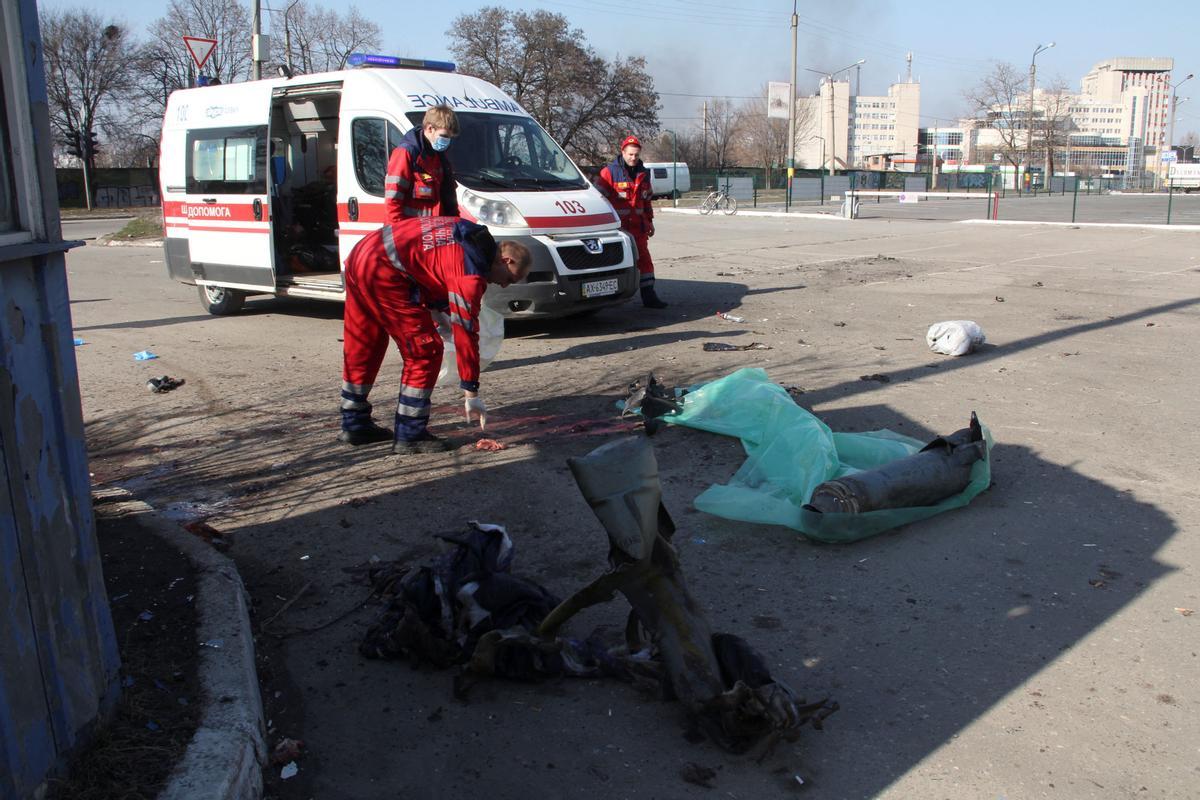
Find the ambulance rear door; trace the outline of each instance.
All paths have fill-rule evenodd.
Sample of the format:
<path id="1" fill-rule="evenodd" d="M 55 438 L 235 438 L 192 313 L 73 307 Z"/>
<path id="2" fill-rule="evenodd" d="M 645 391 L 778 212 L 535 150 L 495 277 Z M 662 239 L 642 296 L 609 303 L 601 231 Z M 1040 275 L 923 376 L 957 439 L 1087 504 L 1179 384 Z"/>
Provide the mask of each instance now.
<path id="1" fill-rule="evenodd" d="M 186 137 L 186 213 L 189 231 L 190 258 L 197 285 L 212 284 L 250 291 L 274 292 L 276 288 L 271 226 L 271 208 L 268 184 L 268 126 L 260 125 L 239 125 L 188 129 Z"/>

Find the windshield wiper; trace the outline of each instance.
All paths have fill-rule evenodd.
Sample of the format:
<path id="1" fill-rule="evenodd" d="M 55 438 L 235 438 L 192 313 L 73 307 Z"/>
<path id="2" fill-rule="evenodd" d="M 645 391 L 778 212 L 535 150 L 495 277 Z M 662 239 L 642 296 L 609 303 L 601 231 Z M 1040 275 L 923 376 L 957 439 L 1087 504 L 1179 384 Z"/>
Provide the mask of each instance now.
<path id="1" fill-rule="evenodd" d="M 505 181 L 475 172 L 456 172 L 455 178 L 464 178 L 477 180 L 491 184 L 491 185 L 503 188 L 512 188 L 513 184 L 509 182 Z"/>

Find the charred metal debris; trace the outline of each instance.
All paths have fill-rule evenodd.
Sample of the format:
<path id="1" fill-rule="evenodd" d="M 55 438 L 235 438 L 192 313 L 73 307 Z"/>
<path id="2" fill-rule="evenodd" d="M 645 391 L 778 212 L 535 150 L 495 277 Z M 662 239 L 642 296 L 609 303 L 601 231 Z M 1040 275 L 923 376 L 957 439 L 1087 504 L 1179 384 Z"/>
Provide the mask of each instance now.
<path id="1" fill-rule="evenodd" d="M 682 703 L 693 726 L 725 749 L 739 754 L 765 742 L 764 756 L 779 739 L 794 740 L 805 724 L 818 728 L 839 706 L 826 698 L 810 703 L 772 676 L 763 657 L 745 640 L 733 634 L 713 632 L 700 607 L 688 590 L 672 540 L 676 527 L 663 504 L 656 460 L 645 437 L 630 437 L 607 443 L 583 457 L 567 459 L 574 478 L 609 538 L 609 569 L 563 602 L 533 581 L 512 574 L 515 546 L 503 527 L 474 522 L 464 534 L 440 536 L 455 547 L 429 564 L 415 569 L 396 561 L 378 566 L 368 577 L 388 606 L 358 647 L 363 655 L 459 669 L 454 682 L 455 695 L 463 698 L 474 683 L 489 677 L 529 680 L 555 676 L 608 677 L 657 688 L 664 698 Z M 622 641 L 608 641 L 600 630 L 580 640 L 561 632 L 565 624 L 584 608 L 611 601 L 619 592 L 630 604 Z M 650 379 L 640 403 L 643 409 L 670 400 Z"/>

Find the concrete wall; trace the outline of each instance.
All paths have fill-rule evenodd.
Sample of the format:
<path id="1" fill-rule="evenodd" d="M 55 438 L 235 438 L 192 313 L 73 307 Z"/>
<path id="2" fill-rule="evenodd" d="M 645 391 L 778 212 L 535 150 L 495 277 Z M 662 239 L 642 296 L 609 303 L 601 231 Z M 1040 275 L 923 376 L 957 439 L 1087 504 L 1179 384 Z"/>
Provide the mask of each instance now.
<path id="1" fill-rule="evenodd" d="M 86 740 L 87 734 L 117 698 L 119 661 L 97 551 L 72 334 L 63 243 L 59 226 L 35 0 L 8 0 L 0 5 L 0 64 L 7 119 L 0 156 L 12 170 L 11 201 L 10 229 L 0 232 L 0 798 L 30 797 L 53 769 Z"/>

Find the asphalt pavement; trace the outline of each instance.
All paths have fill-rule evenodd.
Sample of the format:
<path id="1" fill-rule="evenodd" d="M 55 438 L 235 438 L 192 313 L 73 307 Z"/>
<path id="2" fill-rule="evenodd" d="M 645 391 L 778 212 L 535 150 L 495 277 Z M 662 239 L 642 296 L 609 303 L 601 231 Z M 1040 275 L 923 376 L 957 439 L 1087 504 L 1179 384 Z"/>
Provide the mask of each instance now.
<path id="1" fill-rule="evenodd" d="M 283 736 L 305 740 L 298 776 L 267 775 L 270 797 L 588 798 L 782 797 L 797 791 L 820 798 L 1187 798 L 1200 782 L 1200 635 L 1198 508 L 1193 394 L 1200 375 L 1187 347 L 1200 333 L 1200 234 L 1182 231 L 977 225 L 897 219 L 827 220 L 663 215 L 651 245 L 666 311 L 631 304 L 581 319 L 515 324 L 481 388 L 491 410 L 489 433 L 509 449 L 397 460 L 383 447 L 349 449 L 335 442 L 342 330 L 338 305 L 257 299 L 238 316 L 217 319 L 202 311 L 194 289 L 168 280 L 161 249 L 84 247 L 68 254 L 72 310 L 91 468 L 97 485 L 121 485 L 175 520 L 203 519 L 228 537 L 259 623 L 289 605 L 257 642 L 270 745 Z M 710 380 L 745 366 L 762 367 L 835 430 L 892 429 L 924 440 L 963 427 L 973 409 L 993 431 L 993 486 L 965 508 L 849 546 L 815 545 L 789 529 L 726 521 L 694 510 L 692 498 L 733 475 L 745 456 L 738 441 L 698 431 L 667 429 L 653 439 L 685 576 L 714 629 L 742 634 L 764 653 L 772 671 L 811 699 L 830 694 L 842 707 L 825 725 L 757 761 L 689 740 L 679 707 L 616 682 L 484 683 L 463 703 L 452 698 L 450 674 L 361 658 L 355 648 L 376 614 L 355 569 L 377 559 L 423 559 L 436 552 L 432 534 L 461 529 L 470 518 L 506 525 L 517 546 L 515 570 L 566 596 L 606 569 L 606 537 L 575 487 L 564 461 L 633 428 L 615 417 L 614 401 L 650 368 L 671 386 Z M 934 355 L 923 340 L 932 322 L 977 320 L 989 339 L 982 351 L 959 358 Z M 433 427 L 469 445 L 481 434 L 462 426 L 457 391 L 435 391 Z M 624 624 L 626 607 L 620 597 L 571 623 L 574 633 Z M 399 358 L 390 352 L 373 398 L 385 422 L 399 385 Z M 149 394 L 144 382 L 163 373 L 188 381 L 170 394 Z M 704 352 L 706 341 L 768 344 L 772 350 Z M 690 763 L 715 770 L 714 790 L 686 782 Z M 160 358 L 134 362 L 141 349 Z"/>

